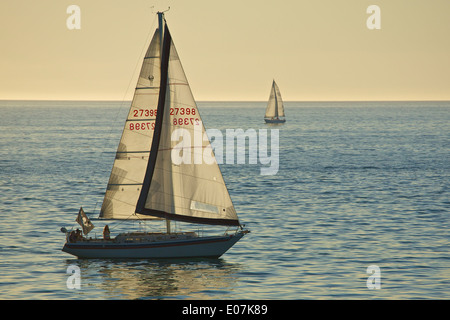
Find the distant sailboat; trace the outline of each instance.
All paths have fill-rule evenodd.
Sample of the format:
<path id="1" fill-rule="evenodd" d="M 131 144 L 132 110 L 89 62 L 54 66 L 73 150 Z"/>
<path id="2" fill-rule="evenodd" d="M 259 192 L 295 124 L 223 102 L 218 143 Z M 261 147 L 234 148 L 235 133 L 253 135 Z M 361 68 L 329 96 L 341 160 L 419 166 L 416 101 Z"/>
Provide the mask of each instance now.
<path id="1" fill-rule="evenodd" d="M 104 237 L 100 239 L 87 239 L 86 234 L 94 227 L 81 208 L 77 220 L 83 228 L 85 236 L 62 229 L 66 234 L 66 241 L 63 251 L 81 258 L 171 258 L 194 257 L 218 257 L 222 255 L 249 231 L 242 228 L 216 160 L 212 164 L 200 163 L 174 163 L 171 158 L 172 151 L 179 146 L 179 142 L 171 140 L 173 131 L 181 129 L 194 135 L 196 130 L 204 136 L 205 130 L 164 17 L 163 12 L 158 12 L 159 23 L 144 59 L 137 85 L 118 148 L 99 217 L 101 219 L 135 220 L 166 219 L 166 232 L 128 232 L 119 234 L 115 237 L 110 237 L 109 228 L 104 230 Z M 235 231 L 214 236 L 201 236 L 194 232 L 172 232 L 169 221 L 178 221 L 211 225 L 236 226 Z M 210 142 L 202 140 L 202 145 L 192 147 L 192 153 L 210 148 Z"/>
<path id="2" fill-rule="evenodd" d="M 274 79 L 273 82 L 264 119 L 266 123 L 283 123 L 287 120 L 285 118 L 284 107 L 279 88 Z"/>

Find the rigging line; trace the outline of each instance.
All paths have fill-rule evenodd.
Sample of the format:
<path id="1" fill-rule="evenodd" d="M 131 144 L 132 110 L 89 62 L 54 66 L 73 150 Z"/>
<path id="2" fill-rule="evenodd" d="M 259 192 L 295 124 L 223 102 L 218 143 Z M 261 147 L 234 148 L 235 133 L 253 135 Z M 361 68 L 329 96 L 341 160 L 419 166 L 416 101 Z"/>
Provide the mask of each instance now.
<path id="1" fill-rule="evenodd" d="M 144 223 L 145 227 L 148 227 L 147 222 L 150 221 L 154 222 L 155 221 L 162 221 L 162 219 L 157 217 L 144 219 L 144 218 L 139 216 L 139 214 L 135 213 L 131 213 L 126 219 L 122 219 L 116 220 L 114 221 L 119 221 L 118 223 L 113 225 L 109 227 L 110 231 L 112 231 L 120 226 L 125 223 L 129 221 L 134 222 L 132 223 L 137 222 Z M 104 219 L 102 220 L 106 221 L 109 219 Z M 132 218 L 134 215 L 135 219 Z M 99 219 L 97 220 L 101 220 L 103 219 Z"/>
<path id="2" fill-rule="evenodd" d="M 114 118 L 111 122 L 110 131 L 108 137 L 105 141 L 112 141 L 113 126 L 112 124 L 117 122 L 117 120 L 125 104 L 125 100 L 128 93 L 130 89 L 134 76 L 139 68 L 140 64 L 148 46 L 155 28 L 157 20 L 157 15 L 153 15 L 153 20 L 147 34 L 146 39 L 142 47 L 141 52 L 137 60 L 131 77 L 129 81 L 128 86 L 122 98 L 120 105 L 116 114 Z M 87 196 L 88 192 L 90 192 L 92 188 L 93 180 L 87 183 L 87 185 L 84 194 L 83 194 L 80 202 L 83 203 Z M 95 158 L 98 159 L 98 162 L 103 158 L 102 155 L 109 152 L 104 150 L 98 153 L 98 157 Z M 97 165 L 96 168 L 91 176 L 93 176 L 99 168 L 101 166 Z M 95 208 L 98 206 L 95 204 Z M 105 189 L 106 192 L 106 186 Z"/>
<path id="3" fill-rule="evenodd" d="M 120 226 L 127 221 L 131 220 L 132 221 L 134 222 L 135 220 L 130 218 L 135 214 L 131 214 L 125 219 L 118 220 L 120 221 L 120 222 L 111 226 L 109 229 L 110 229 L 110 231 L 115 229 Z M 138 216 L 139 221 L 140 220 Z"/>

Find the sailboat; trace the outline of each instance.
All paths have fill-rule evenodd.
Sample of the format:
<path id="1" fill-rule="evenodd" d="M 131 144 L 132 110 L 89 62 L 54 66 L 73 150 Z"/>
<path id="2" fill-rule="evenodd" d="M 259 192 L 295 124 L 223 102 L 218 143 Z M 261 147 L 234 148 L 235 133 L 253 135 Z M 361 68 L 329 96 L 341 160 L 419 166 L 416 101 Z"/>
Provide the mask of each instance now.
<path id="1" fill-rule="evenodd" d="M 266 123 L 283 123 L 286 121 L 285 117 L 283 101 L 282 100 L 280 91 L 274 79 L 272 85 L 272 86 L 264 119 Z"/>
<path id="2" fill-rule="evenodd" d="M 133 98 L 118 147 L 98 219 L 127 220 L 166 220 L 165 232 L 123 232 L 112 238 L 107 224 L 101 238 L 88 238 L 87 234 L 94 226 L 81 208 L 78 214 L 77 222 L 83 227 L 83 233 L 60 228 L 66 235 L 66 242 L 62 250 L 80 258 L 169 258 L 220 257 L 248 232 L 240 223 L 219 167 L 215 158 L 198 110 L 165 19 L 163 12 L 158 12 L 158 27 L 155 31 L 143 61 Z M 204 235 L 194 231 L 182 232 L 172 230 L 171 225 L 173 221 L 191 224 L 213 225 L 227 227 L 226 231 L 217 235 Z M 214 161 L 175 161 L 172 158 L 174 154 L 197 155 L 208 151 Z M 202 139 L 193 144 L 173 140 L 175 131 L 184 137 L 201 134 Z"/>

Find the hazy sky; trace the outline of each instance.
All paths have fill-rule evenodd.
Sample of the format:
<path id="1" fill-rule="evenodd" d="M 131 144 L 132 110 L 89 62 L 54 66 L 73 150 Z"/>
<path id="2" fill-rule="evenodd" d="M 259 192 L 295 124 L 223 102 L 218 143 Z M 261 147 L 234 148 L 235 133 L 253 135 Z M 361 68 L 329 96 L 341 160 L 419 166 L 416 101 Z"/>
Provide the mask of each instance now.
<path id="1" fill-rule="evenodd" d="M 284 100 L 450 100 L 450 0 L 280 0 L 276 1 L 246 0 L 94 0 L 0 0 L 0 99 L 90 99 L 121 100 L 131 99 L 143 55 L 157 21 L 155 12 L 170 7 L 166 19 L 196 100 L 268 100 L 272 78 L 278 82 Z M 66 24 L 70 14 L 66 13 L 67 7 L 74 4 L 81 8 L 81 29 L 69 30 Z M 365 22 L 372 15 L 365 12 L 370 5 L 378 5 L 381 11 L 381 29 L 369 30 Z"/>

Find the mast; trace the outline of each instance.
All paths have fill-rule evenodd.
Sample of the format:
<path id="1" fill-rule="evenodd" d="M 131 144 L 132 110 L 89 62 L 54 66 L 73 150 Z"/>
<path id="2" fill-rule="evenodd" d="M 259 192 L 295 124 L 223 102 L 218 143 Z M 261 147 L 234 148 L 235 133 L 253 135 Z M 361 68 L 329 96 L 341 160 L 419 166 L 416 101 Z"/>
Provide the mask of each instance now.
<path id="1" fill-rule="evenodd" d="M 160 42 L 162 45 L 163 41 L 163 28 L 164 12 L 158 12 L 158 22 L 160 38 Z M 160 53 L 162 57 L 162 46 L 161 44 Z"/>
<path id="2" fill-rule="evenodd" d="M 163 40 L 164 32 L 163 28 L 164 18 L 164 12 L 158 12 L 158 22 L 160 38 L 160 43 L 163 44 Z M 171 224 L 170 220 L 166 218 L 166 231 L 169 235 L 171 232 Z M 163 45 L 161 45 L 160 50 L 160 55 L 162 58 L 163 50 Z"/>
<path id="3" fill-rule="evenodd" d="M 273 82 L 273 87 L 275 99 L 275 118 L 279 119 L 278 118 L 278 103 L 277 94 L 275 86 L 276 85 L 274 79 Z"/>

